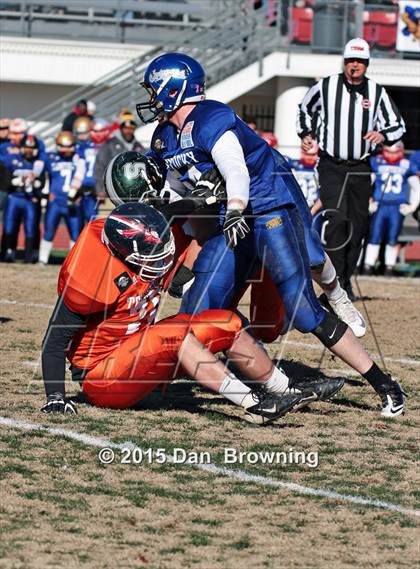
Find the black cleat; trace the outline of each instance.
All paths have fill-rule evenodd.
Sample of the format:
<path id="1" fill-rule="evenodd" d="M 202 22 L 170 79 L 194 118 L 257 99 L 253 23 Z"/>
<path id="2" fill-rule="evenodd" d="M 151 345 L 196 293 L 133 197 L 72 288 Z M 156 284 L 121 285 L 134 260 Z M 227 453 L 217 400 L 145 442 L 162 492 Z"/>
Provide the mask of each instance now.
<path id="1" fill-rule="evenodd" d="M 291 379 L 290 391 L 294 393 L 301 393 L 302 397 L 302 402 L 312 397 L 311 401 L 324 401 L 331 398 L 344 386 L 345 380 L 341 378 L 333 378 L 321 377 L 320 379 L 312 378 L 295 380 Z"/>
<path id="2" fill-rule="evenodd" d="M 252 394 L 255 404 L 245 409 L 244 419 L 251 423 L 261 425 L 269 423 L 284 415 L 295 407 L 302 400 L 302 396 L 300 393 L 294 394 L 287 394 L 279 396 L 271 394 L 260 388 L 257 392 L 253 390 Z"/>
<path id="3" fill-rule="evenodd" d="M 404 413 L 405 399 L 407 396 L 397 381 L 390 377 L 392 383 L 389 385 L 383 385 L 381 389 L 377 391 L 381 399 L 382 405 L 381 416 L 392 418 L 400 415 Z"/>

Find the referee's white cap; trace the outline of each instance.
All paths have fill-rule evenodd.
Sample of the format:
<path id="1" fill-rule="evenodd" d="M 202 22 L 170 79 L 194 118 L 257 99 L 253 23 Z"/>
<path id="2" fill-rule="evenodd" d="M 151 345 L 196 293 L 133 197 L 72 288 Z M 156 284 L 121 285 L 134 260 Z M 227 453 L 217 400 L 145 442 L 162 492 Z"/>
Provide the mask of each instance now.
<path id="1" fill-rule="evenodd" d="M 349 59 L 353 58 L 369 60 L 370 56 L 370 51 L 368 43 L 364 39 L 360 38 L 356 38 L 349 41 L 345 46 L 343 55 L 344 59 Z"/>

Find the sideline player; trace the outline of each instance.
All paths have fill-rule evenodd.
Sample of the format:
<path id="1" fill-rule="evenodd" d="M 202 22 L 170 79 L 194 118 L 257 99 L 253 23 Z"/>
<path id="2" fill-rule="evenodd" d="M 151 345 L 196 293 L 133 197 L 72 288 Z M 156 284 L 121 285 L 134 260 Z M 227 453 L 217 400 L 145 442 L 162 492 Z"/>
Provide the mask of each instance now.
<path id="1" fill-rule="evenodd" d="M 42 412 L 76 412 L 75 403 L 65 396 L 65 357 L 71 361 L 72 379 L 81 382 L 83 392 L 92 404 L 102 407 L 127 408 L 136 404 L 159 385 L 167 383 L 178 376 L 187 373 L 196 379 L 202 386 L 219 393 L 245 410 L 245 419 L 258 424 L 267 423 L 283 415 L 303 399 L 303 393 L 290 388 L 287 376 L 273 364 L 265 353 L 241 327 L 240 317 L 226 310 L 211 310 L 195 316 L 179 314 L 154 324 L 162 291 L 163 278 L 172 267 L 175 251 L 174 238 L 164 216 L 151 206 L 139 203 L 128 203 L 115 208 L 107 218 L 93 221 L 87 225 L 63 265 L 59 275 L 58 290 L 59 297 L 43 342 L 42 365 L 47 400 Z M 260 388 L 252 390 L 233 375 L 212 353 L 226 351 L 229 359 Z M 337 391 L 344 383 L 340 380 L 329 380 Z"/>
<path id="2" fill-rule="evenodd" d="M 222 222 L 217 233 L 205 243 L 194 264 L 195 281 L 183 299 L 182 310 L 189 313 L 196 313 L 208 308 L 225 308 L 254 269 L 255 264 L 261 262 L 270 274 L 283 301 L 288 321 L 302 333 L 312 333 L 329 349 L 361 374 L 372 386 L 382 400 L 382 415 L 393 417 L 402 413 L 404 408 L 404 394 L 398 383 L 379 369 L 357 341 L 350 329 L 334 314 L 324 310 L 317 299 L 312 286 L 310 269 L 311 249 L 316 248 L 326 261 L 321 245 L 313 238 L 308 220 L 310 214 L 302 194 L 284 158 L 263 141 L 226 105 L 215 101 L 205 100 L 205 72 L 198 62 L 185 54 L 169 53 L 155 59 L 147 66 L 142 87 L 142 100 L 136 107 L 142 122 L 160 121 L 152 137 L 151 151 L 165 160 L 168 170 L 177 171 L 185 180 L 216 165 L 226 182 L 227 208 L 221 211 Z"/>
<path id="3" fill-rule="evenodd" d="M 397 260 L 398 252 L 398 238 L 401 231 L 405 216 L 415 212 L 420 202 L 420 181 L 409 160 L 404 157 L 404 145 L 401 141 L 391 146 L 384 146 L 382 156 L 371 157 L 371 166 L 375 176 L 375 183 L 373 197 L 368 210 L 373 214 L 370 229 L 370 235 L 366 251 L 364 270 L 365 274 L 373 274 L 378 259 L 381 243 L 385 241 L 385 273 L 388 277 L 393 274 L 393 270 Z"/>
<path id="4" fill-rule="evenodd" d="M 76 139 L 76 154 L 85 161 L 85 175 L 79 190 L 80 198 L 80 205 L 83 224 L 97 217 L 97 201 L 96 188 L 95 165 L 98 151 L 102 141 L 106 139 L 101 130 L 108 132 L 107 128 L 107 123 L 101 119 L 93 122 L 87 117 L 80 117 L 75 121 L 73 129 Z M 95 125 L 98 130 L 93 130 Z M 98 136 L 101 142 L 97 142 Z M 102 125 L 106 128 L 102 130 Z M 94 140 L 92 139 L 92 133 Z"/>
<path id="5" fill-rule="evenodd" d="M 20 142 L 19 149 L 19 154 L 10 154 L 3 157 L 2 162 L 12 175 L 4 215 L 4 238 L 5 262 L 14 262 L 16 253 L 16 243 L 20 225 L 23 219 L 25 238 L 25 255 L 24 259 L 26 263 L 32 263 L 34 254 L 34 240 L 39 216 L 38 212 L 41 195 L 41 189 L 44 183 L 42 171 L 37 168 L 35 173 L 35 167 L 38 159 L 39 149 L 39 143 L 35 136 L 26 133 Z"/>
<path id="6" fill-rule="evenodd" d="M 80 206 L 77 202 L 77 197 L 85 172 L 85 162 L 75 152 L 75 141 L 72 132 L 61 131 L 56 138 L 57 152 L 51 153 L 46 163 L 46 170 L 48 174 L 50 187 L 49 198 L 44 224 L 44 236 L 40 243 L 39 260 L 40 264 L 47 264 L 52 248 L 52 243 L 60 221 L 63 217 L 70 236 L 70 249 L 78 237 L 82 228 L 82 222 Z"/>

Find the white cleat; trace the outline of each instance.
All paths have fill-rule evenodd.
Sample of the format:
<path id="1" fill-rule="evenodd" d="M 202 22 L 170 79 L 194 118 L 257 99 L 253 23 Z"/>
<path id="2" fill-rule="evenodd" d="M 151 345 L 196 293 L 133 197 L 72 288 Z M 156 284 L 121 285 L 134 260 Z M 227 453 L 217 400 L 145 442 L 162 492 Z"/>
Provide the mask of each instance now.
<path id="1" fill-rule="evenodd" d="M 361 314 L 349 299 L 346 291 L 342 290 L 342 294 L 338 300 L 329 300 L 324 293 L 320 299 L 323 304 L 329 306 L 340 319 L 350 327 L 356 337 L 361 338 L 366 334 L 366 322 Z"/>
<path id="2" fill-rule="evenodd" d="M 392 418 L 404 414 L 405 400 L 406 394 L 401 387 L 398 382 L 391 378 L 393 380 L 391 384 L 382 387 L 378 393 L 381 399 L 382 404 L 381 415 L 384 417 Z"/>

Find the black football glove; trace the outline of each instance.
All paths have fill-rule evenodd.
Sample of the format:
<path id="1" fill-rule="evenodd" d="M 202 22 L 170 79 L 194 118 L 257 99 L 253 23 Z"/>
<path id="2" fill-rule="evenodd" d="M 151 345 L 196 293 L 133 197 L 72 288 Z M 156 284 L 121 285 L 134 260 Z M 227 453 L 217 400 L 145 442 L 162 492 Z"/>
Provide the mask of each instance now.
<path id="1" fill-rule="evenodd" d="M 207 205 L 226 200 L 227 196 L 226 191 L 225 181 L 216 167 L 214 167 L 203 174 L 197 182 L 190 195 L 195 198 L 204 198 Z"/>
<path id="2" fill-rule="evenodd" d="M 77 414 L 77 409 L 75 403 L 71 399 L 66 397 L 60 393 L 53 393 L 47 397 L 47 402 L 41 409 L 42 412 L 47 414 L 54 413 L 52 414 L 61 413 L 68 413 Z"/>
<path id="3" fill-rule="evenodd" d="M 162 168 L 166 169 L 163 160 L 161 159 L 162 164 L 159 164 L 158 160 L 148 156 L 146 159 L 146 173 L 150 180 L 151 184 L 156 191 L 156 192 L 160 192 L 164 188 L 165 180 L 166 176 L 162 173 Z"/>
<path id="4" fill-rule="evenodd" d="M 181 265 L 172 279 L 169 286 L 168 291 L 169 295 L 175 298 L 182 298 L 183 294 L 190 288 L 194 281 L 195 277 L 194 273 L 190 269 L 184 265 Z"/>
<path id="5" fill-rule="evenodd" d="M 227 245 L 232 249 L 238 244 L 239 239 L 243 239 L 250 230 L 244 218 L 242 213 L 238 210 L 229 210 L 226 215 L 225 221 L 223 227 L 223 231 Z"/>

